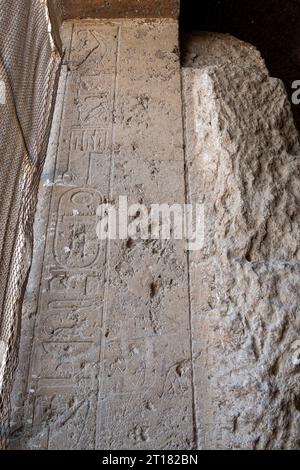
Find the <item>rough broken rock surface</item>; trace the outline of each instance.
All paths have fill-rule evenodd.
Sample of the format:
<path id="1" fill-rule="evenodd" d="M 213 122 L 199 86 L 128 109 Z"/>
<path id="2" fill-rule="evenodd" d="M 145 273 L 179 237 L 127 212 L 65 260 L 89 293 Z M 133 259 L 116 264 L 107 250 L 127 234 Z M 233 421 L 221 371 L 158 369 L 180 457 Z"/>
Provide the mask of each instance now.
<path id="1" fill-rule="evenodd" d="M 265 66 L 258 53 L 249 46 L 228 36 L 204 34 L 200 40 L 194 37 L 187 49 L 183 74 L 189 199 L 194 202 L 205 203 L 205 245 L 201 251 L 190 254 L 192 334 L 198 443 L 201 448 L 284 449 L 299 448 L 300 414 L 299 400 L 300 394 L 300 311 L 300 225 L 300 153 L 299 138 L 294 126 L 289 103 L 283 85 L 279 80 L 269 77 Z"/>

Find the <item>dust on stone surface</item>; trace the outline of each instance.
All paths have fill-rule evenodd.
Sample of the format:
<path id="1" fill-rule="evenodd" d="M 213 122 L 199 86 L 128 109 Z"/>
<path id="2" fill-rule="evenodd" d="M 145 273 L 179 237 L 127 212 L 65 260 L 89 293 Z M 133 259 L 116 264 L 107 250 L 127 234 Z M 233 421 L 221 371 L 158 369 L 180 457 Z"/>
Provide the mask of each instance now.
<path id="1" fill-rule="evenodd" d="M 270 77 L 259 52 L 249 45 L 227 35 L 205 33 L 192 38 L 185 55 L 181 89 L 177 22 L 170 20 L 116 20 L 66 23 L 62 35 L 67 48 L 44 180 L 52 182 L 42 186 L 36 225 L 35 257 L 25 303 L 20 365 L 15 385 L 14 448 L 48 449 L 191 449 L 291 449 L 299 446 L 299 194 L 299 140 L 282 82 Z M 188 201 L 205 204 L 205 247 L 187 258 L 183 242 L 167 242 L 162 249 L 159 241 L 127 240 L 100 244 L 89 225 L 99 201 L 114 201 L 122 194 L 127 194 L 130 201 L 144 204 Z M 182 126 L 183 100 L 185 141 Z M 40 292 L 37 281 L 42 276 Z M 57 141 L 59 146 L 54 167 Z"/>
<path id="2" fill-rule="evenodd" d="M 110 449 L 191 448 L 194 444 L 192 409 L 192 388 L 187 276 L 187 260 L 183 241 L 126 241 L 99 242 L 94 224 L 97 206 L 103 202 L 117 201 L 119 195 L 127 195 L 130 202 L 150 203 L 184 202 L 184 162 L 182 129 L 180 68 L 178 54 L 178 23 L 172 20 L 124 20 L 64 23 L 62 37 L 67 48 L 58 98 L 52 141 L 59 144 L 55 163 L 53 151 L 49 150 L 47 174 L 40 199 L 49 201 L 41 204 L 36 223 L 36 245 L 47 228 L 46 241 L 35 254 L 34 265 L 24 309 L 24 319 L 21 352 L 24 358 L 16 384 L 16 410 L 13 423 L 15 448 L 46 449 Z M 37 274 L 40 270 L 42 286 L 38 294 Z"/>
<path id="3" fill-rule="evenodd" d="M 189 192 L 193 201 L 204 200 L 206 213 L 205 224 L 206 235 L 203 250 L 191 254 L 190 259 L 193 360 L 195 367 L 195 384 L 198 443 L 200 448 L 233 449 L 293 449 L 299 446 L 299 411 L 297 407 L 300 386 L 297 353 L 299 346 L 299 287 L 300 279 L 299 240 L 300 154 L 299 137 L 293 122 L 291 107 L 282 82 L 269 76 L 259 53 L 250 46 L 227 35 L 205 33 L 191 39 L 183 73 L 187 166 L 189 174 Z"/>

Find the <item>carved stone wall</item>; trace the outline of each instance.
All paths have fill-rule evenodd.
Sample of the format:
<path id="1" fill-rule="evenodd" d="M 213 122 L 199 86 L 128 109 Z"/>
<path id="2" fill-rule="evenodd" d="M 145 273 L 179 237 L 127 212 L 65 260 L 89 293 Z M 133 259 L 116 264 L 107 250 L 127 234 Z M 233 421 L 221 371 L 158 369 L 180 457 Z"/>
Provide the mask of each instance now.
<path id="1" fill-rule="evenodd" d="M 63 40 L 67 48 L 59 92 L 53 131 L 40 194 L 40 205 L 36 220 L 35 239 L 35 254 L 24 307 L 21 358 L 15 390 L 14 446 L 18 448 L 45 449 L 127 449 L 192 448 L 195 444 L 193 417 L 187 259 L 184 240 L 120 240 L 101 242 L 96 234 L 96 209 L 104 201 L 117 205 L 119 196 L 128 196 L 128 203 L 144 203 L 148 208 L 151 203 L 184 203 L 184 160 L 182 126 L 180 68 L 178 53 L 178 24 L 172 19 L 155 20 L 130 20 L 66 22 L 63 28 Z"/>
<path id="2" fill-rule="evenodd" d="M 185 47 L 181 83 L 177 21 L 170 19 L 75 20 L 64 24 L 61 37 L 66 48 L 48 156 L 40 189 L 39 209 L 36 217 L 34 259 L 24 305 L 20 362 L 15 385 L 12 447 L 30 449 L 299 449 L 300 411 L 300 143 L 282 81 L 271 77 L 257 49 L 228 35 L 206 33 L 191 37 Z M 117 204 L 119 195 L 127 195 L 130 203 L 196 203 L 204 205 L 204 247 L 187 255 L 185 241 L 131 240 L 98 241 L 95 228 L 96 208 L 103 201 Z"/>

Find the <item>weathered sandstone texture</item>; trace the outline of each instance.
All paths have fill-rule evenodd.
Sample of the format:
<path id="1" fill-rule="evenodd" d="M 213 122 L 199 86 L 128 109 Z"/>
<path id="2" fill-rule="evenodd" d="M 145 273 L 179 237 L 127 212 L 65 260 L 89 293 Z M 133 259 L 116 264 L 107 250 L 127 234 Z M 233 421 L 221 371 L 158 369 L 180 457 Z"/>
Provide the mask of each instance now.
<path id="1" fill-rule="evenodd" d="M 202 250 L 190 254 L 192 337 L 198 443 L 199 448 L 218 449 L 291 449 L 300 447 L 300 235 L 300 147 L 285 89 L 280 81 L 270 77 L 260 56 L 253 48 L 228 36 L 212 34 L 203 34 L 191 40 L 186 49 L 183 72 L 188 195 L 190 201 L 205 204 L 205 244 Z"/>
<path id="2" fill-rule="evenodd" d="M 178 26 L 175 20 L 118 20 L 64 23 L 63 41 L 67 49 L 63 69 L 47 163 L 41 185 L 40 200 L 35 229 L 35 255 L 24 308 L 20 364 L 16 379 L 13 423 L 15 448 L 44 449 L 189 449 L 195 445 L 192 399 L 192 387 L 187 258 L 183 241 L 136 240 L 132 239 L 100 242 L 96 234 L 96 208 L 102 202 L 118 203 L 118 196 L 128 195 L 129 203 L 184 203 L 185 197 L 180 67 L 178 53 Z"/>
<path id="3" fill-rule="evenodd" d="M 170 18 L 178 18 L 179 14 L 179 0 L 61 0 L 62 7 L 63 7 L 64 19 L 87 18 L 133 18 L 137 17 L 144 18 L 150 17 L 157 18 L 161 17 Z"/>
<path id="4" fill-rule="evenodd" d="M 227 35 L 205 33 L 191 38 L 184 46 L 182 86 L 180 82 L 177 22 L 172 20 L 67 21 L 62 30 L 66 50 L 48 155 L 40 190 L 39 207 L 36 218 L 34 258 L 24 306 L 20 361 L 13 398 L 13 447 L 21 449 L 263 449 L 300 448 L 300 259 L 299 228 L 300 170 L 300 144 L 282 82 L 270 77 L 258 50 Z M 127 195 L 130 203 L 203 203 L 205 238 L 203 249 L 186 254 L 184 241 L 132 240 L 101 242 L 96 237 L 96 208 L 103 201 L 117 204 L 119 195 Z M 183 103 L 185 143 L 183 138 L 182 99 Z"/>

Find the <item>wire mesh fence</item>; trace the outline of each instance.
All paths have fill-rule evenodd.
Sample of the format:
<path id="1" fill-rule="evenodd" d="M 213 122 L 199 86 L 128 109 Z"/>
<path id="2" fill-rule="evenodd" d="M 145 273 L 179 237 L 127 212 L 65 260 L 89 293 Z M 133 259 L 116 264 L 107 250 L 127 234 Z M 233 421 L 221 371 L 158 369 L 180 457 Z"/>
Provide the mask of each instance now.
<path id="1" fill-rule="evenodd" d="M 48 0 L 51 5 L 45 0 L 0 0 L 0 181 L 0 405 L 0 449 L 7 449 L 9 434 L 10 396 L 14 373 L 17 364 L 21 319 L 21 307 L 32 257 L 33 222 L 36 205 L 39 182 L 46 154 L 59 70 L 60 57 L 52 32 L 48 6 L 59 8 L 59 0 Z"/>

